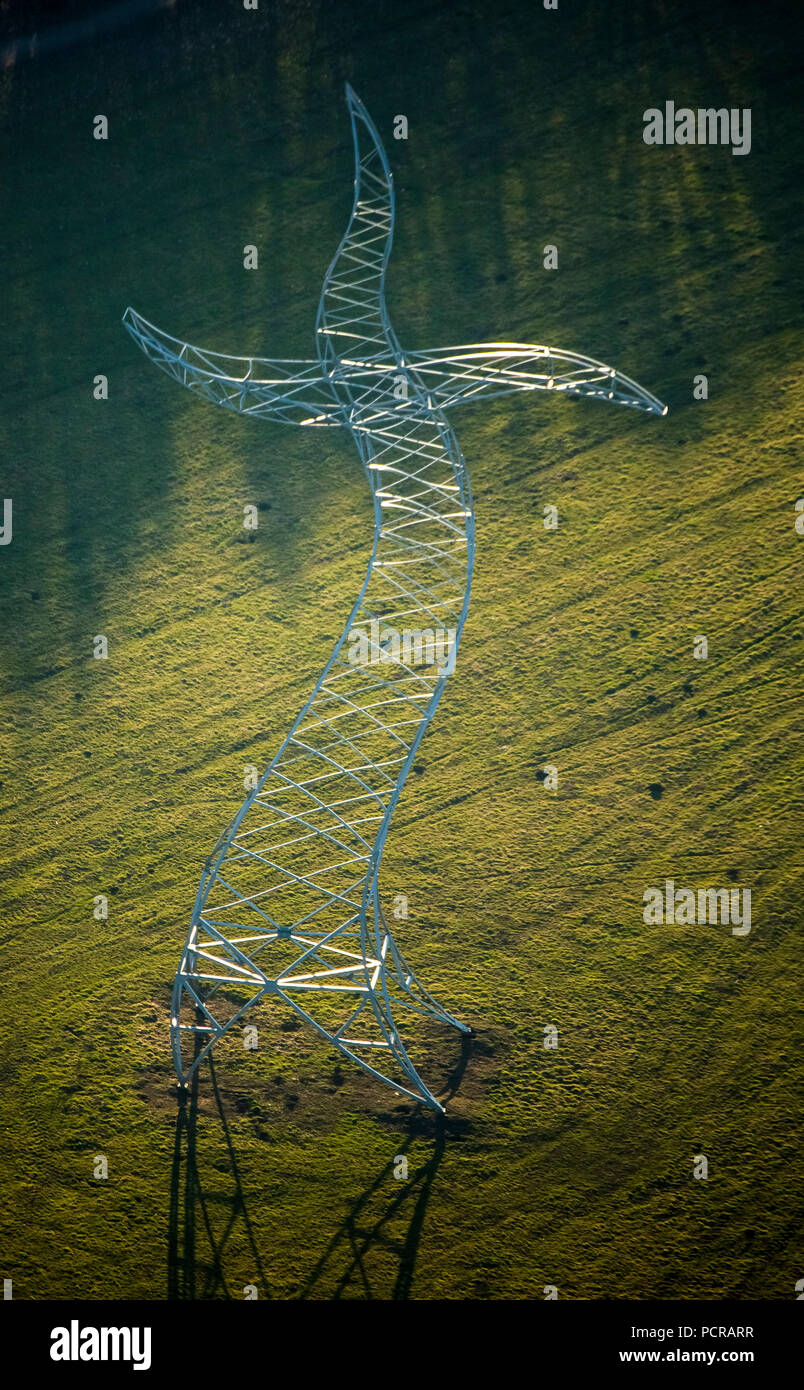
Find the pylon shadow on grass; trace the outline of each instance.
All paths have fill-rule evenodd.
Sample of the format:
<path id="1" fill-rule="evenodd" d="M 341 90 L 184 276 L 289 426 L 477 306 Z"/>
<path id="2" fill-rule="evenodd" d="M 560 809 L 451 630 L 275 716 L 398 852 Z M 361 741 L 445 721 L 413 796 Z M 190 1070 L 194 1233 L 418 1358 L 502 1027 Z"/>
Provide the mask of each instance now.
<path id="1" fill-rule="evenodd" d="M 207 1061 L 215 1112 L 222 1131 L 229 1165 L 226 1190 L 222 1190 L 224 1175 L 220 1165 L 215 1168 L 214 1191 L 208 1179 L 202 1179 L 198 1157 L 199 1125 L 205 1126 L 207 1135 L 214 1117 L 198 1110 L 199 1071 L 194 1072 L 189 1090 L 181 1093 L 178 1106 L 171 1178 L 168 1235 L 168 1300 L 243 1299 L 241 1258 L 236 1283 L 226 1264 L 234 1262 L 233 1247 L 247 1245 L 260 1299 L 272 1296 L 248 1209 L 234 1146 L 211 1057 Z M 302 1300 L 350 1298 L 404 1300 L 410 1296 L 432 1186 L 445 1152 L 446 1135 L 444 1118 L 439 1116 L 430 1127 L 431 1156 L 403 1180 L 392 1176 L 401 1158 L 407 1160 L 412 1138 L 407 1138 L 351 1207 L 307 1277 L 302 1280 L 297 1296 Z M 443 1101 L 456 1092 L 469 1058 L 471 1041 L 465 1038 L 459 1060 L 447 1080 Z"/>

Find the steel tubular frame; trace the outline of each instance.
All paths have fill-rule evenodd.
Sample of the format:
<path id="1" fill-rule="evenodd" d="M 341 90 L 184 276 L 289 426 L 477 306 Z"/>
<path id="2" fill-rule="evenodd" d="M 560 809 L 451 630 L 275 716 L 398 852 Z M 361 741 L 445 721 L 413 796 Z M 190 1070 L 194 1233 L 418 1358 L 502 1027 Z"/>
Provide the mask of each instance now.
<path id="1" fill-rule="evenodd" d="M 214 1044 L 264 998 L 278 998 L 367 1073 L 438 1112 L 444 1108 L 414 1067 L 398 1028 L 397 1015 L 429 1017 L 469 1033 L 421 984 L 397 946 L 382 906 L 379 879 L 383 851 L 394 808 L 453 665 L 467 611 L 475 545 L 473 510 L 467 469 L 445 412 L 450 406 L 518 391 L 544 390 L 591 396 L 656 414 L 667 413 L 660 401 L 621 373 L 588 357 L 543 346 L 497 343 L 412 352 L 400 348 L 385 307 L 385 277 L 394 227 L 394 182 L 379 135 L 363 104 L 347 86 L 355 159 L 354 203 L 346 232 L 325 276 L 316 323 L 317 359 L 300 360 L 232 357 L 203 350 L 166 335 L 129 307 L 123 323 L 151 360 L 192 391 L 241 414 L 309 427 L 346 428 L 353 437 L 374 497 L 374 539 L 366 577 L 344 629 L 314 690 L 256 788 L 249 794 L 204 867 L 173 991 L 170 1035 L 179 1084 L 185 1086 Z M 430 636 L 450 632 L 451 664 L 437 658 Z M 399 646 L 400 624 L 414 640 Z"/>

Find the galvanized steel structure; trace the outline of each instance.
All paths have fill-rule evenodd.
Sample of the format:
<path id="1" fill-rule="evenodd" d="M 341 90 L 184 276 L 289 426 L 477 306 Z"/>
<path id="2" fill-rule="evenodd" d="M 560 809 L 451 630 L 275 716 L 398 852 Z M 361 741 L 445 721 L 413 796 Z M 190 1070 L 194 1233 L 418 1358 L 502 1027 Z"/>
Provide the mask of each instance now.
<path id="1" fill-rule="evenodd" d="M 418 1074 L 400 1034 L 399 1023 L 426 1016 L 468 1032 L 422 985 L 400 952 L 382 903 L 379 880 L 383 850 L 394 808 L 452 667 L 468 606 L 475 540 L 472 502 L 466 466 L 445 411 L 454 405 L 518 391 L 546 391 L 595 397 L 652 413 L 667 413 L 660 401 L 621 373 L 591 359 L 543 346 L 497 343 L 410 352 L 400 347 L 386 312 L 384 284 L 394 225 L 394 182 L 377 129 L 357 95 L 347 87 L 355 156 L 354 206 L 345 234 L 325 277 L 316 323 L 316 359 L 298 360 L 229 357 L 200 349 L 166 335 L 129 308 L 123 322 L 150 359 L 194 392 L 241 414 L 318 428 L 350 430 L 373 492 L 375 537 L 365 581 L 323 673 L 285 740 L 205 864 L 174 986 L 171 1027 L 174 1062 L 183 1086 L 218 1039 L 239 1024 L 254 1005 L 270 996 L 287 1006 L 372 1076 L 439 1112 L 443 1106 Z"/>

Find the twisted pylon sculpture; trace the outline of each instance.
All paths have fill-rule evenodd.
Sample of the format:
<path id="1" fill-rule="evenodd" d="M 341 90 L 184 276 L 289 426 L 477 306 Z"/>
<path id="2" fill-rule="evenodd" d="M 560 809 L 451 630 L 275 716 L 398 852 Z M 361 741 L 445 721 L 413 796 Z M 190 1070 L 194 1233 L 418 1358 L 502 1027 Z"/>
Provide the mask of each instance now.
<path id="1" fill-rule="evenodd" d="M 401 349 L 386 313 L 384 284 L 394 225 L 394 183 L 377 129 L 356 94 L 347 87 L 355 156 L 354 202 L 348 227 L 324 280 L 316 324 L 317 359 L 297 360 L 228 357 L 178 342 L 127 308 L 123 323 L 151 360 L 193 391 L 240 414 L 310 426 L 349 429 L 369 479 L 374 501 L 374 542 L 365 582 L 325 670 L 274 759 L 225 832 L 204 868 L 172 997 L 172 1046 L 179 1083 L 183 1086 L 215 1043 L 266 996 L 281 1000 L 369 1074 L 439 1112 L 443 1107 L 420 1077 L 399 1034 L 397 1015 L 427 1016 L 468 1032 L 419 982 L 396 944 L 381 902 L 378 875 L 393 809 L 451 670 L 467 610 L 474 553 L 474 521 L 467 468 L 444 410 L 459 403 L 519 391 L 543 390 L 595 397 L 657 414 L 667 411 L 655 397 L 617 371 L 586 357 L 541 346 L 499 343 L 413 352 Z"/>

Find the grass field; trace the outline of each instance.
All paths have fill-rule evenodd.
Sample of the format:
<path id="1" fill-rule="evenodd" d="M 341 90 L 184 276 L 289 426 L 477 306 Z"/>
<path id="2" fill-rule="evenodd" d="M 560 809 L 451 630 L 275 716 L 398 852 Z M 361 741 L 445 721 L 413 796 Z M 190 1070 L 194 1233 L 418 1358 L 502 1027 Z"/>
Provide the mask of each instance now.
<path id="1" fill-rule="evenodd" d="M 240 1297 L 252 1282 L 263 1298 L 539 1298 L 554 1284 L 561 1298 L 790 1298 L 804 1273 L 801 1126 L 802 727 L 801 496 L 801 212 L 794 199 L 796 64 L 779 6 L 646 4 L 378 3 L 181 6 L 103 38 L 8 67 L 0 80 L 4 222 L 0 484 L 14 503 L 12 544 L 0 549 L 2 597 L 2 1154 L 1 1268 L 19 1299 Z M 509 398 L 453 413 L 476 500 L 478 548 L 472 603 L 456 669 L 394 819 L 383 866 L 387 890 L 410 898 L 399 942 L 426 983 L 477 1034 L 444 1125 L 377 1086 L 266 1006 L 256 1054 L 225 1040 L 185 1111 L 178 1110 L 167 1035 L 169 995 L 202 863 L 242 799 L 245 765 L 266 765 L 317 678 L 363 577 L 372 527 L 366 483 L 348 438 L 245 421 L 201 403 L 149 367 L 119 325 L 128 303 L 172 333 L 225 352 L 310 356 L 321 278 L 348 218 L 352 175 L 344 81 L 364 98 L 386 140 L 399 196 L 388 305 L 400 340 L 412 348 L 497 338 L 552 343 L 609 360 L 671 405 L 666 420 L 553 397 Z M 719 147 L 652 148 L 642 142 L 642 110 L 665 102 L 753 109 L 751 155 Z M 641 895 L 664 882 L 752 889 L 753 930 L 739 939 L 724 925 L 644 925 Z M 444 1081 L 459 1063 L 455 1038 L 434 1033 L 424 1076 Z M 253 545 L 241 527 L 245 503 L 262 508 Z M 259 245 L 259 271 L 243 270 L 244 244 Z M 557 794 L 539 780 L 545 762 L 559 767 Z M 109 141 L 91 138 L 96 113 L 109 116 Z M 709 400 L 692 400 L 695 374 L 709 376 Z M 542 269 L 545 244 L 559 246 L 559 270 Z M 92 398 L 95 374 L 108 375 L 109 401 Z M 558 531 L 542 527 L 545 503 L 559 507 Z M 108 636 L 109 660 L 93 660 L 94 635 Z M 409 117 L 408 141 L 391 138 L 398 112 Z M 92 917 L 97 894 L 109 896 L 108 921 Z M 692 1178 L 696 1154 L 709 1158 L 708 1180 Z M 411 1161 L 407 1182 L 392 1174 L 399 1153 Z M 108 1180 L 93 1178 L 95 1155 L 107 1155 Z M 544 1050 L 545 1026 L 559 1028 L 559 1048 Z M 698 635 L 708 636 L 709 659 L 692 658 Z"/>

